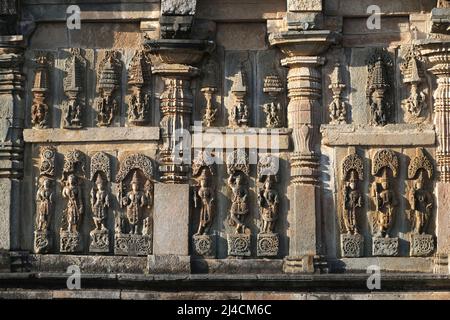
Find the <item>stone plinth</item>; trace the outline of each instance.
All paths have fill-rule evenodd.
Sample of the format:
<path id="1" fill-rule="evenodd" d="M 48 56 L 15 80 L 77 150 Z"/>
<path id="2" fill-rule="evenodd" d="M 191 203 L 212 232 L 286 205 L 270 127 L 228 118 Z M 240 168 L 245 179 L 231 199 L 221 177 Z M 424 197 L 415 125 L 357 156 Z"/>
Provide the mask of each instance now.
<path id="1" fill-rule="evenodd" d="M 372 241 L 372 252 L 373 256 L 397 256 L 399 252 L 399 243 L 398 238 L 373 238 Z"/>
<path id="2" fill-rule="evenodd" d="M 108 230 L 94 230 L 90 232 L 90 245 L 89 250 L 90 252 L 101 253 L 107 253 L 110 251 L 110 247 L 109 234 Z"/>
<path id="3" fill-rule="evenodd" d="M 434 238 L 432 235 L 424 234 L 411 234 L 410 237 L 410 256 L 423 257 L 432 255 L 435 249 Z"/>
<path id="4" fill-rule="evenodd" d="M 215 257 L 216 255 L 216 243 L 215 236 L 211 235 L 193 235 L 192 240 L 192 245 L 194 254 L 199 256 L 210 257 Z"/>
<path id="5" fill-rule="evenodd" d="M 228 254 L 230 256 L 243 257 L 252 255 L 251 254 L 250 249 L 250 235 L 244 234 L 229 234 L 228 236 L 227 234 Z"/>
<path id="6" fill-rule="evenodd" d="M 153 252 L 156 255 L 165 255 L 169 254 L 185 256 L 189 254 L 189 194 L 189 185 L 185 184 L 164 184 L 156 183 L 154 191 L 154 223 L 153 228 L 154 232 L 153 239 L 154 243 Z"/>
<path id="7" fill-rule="evenodd" d="M 191 260 L 190 256 L 170 255 L 148 255 L 148 272 L 151 274 L 189 274 L 191 271 Z"/>
<path id="8" fill-rule="evenodd" d="M 352 258 L 361 257 L 363 256 L 364 246 L 364 240 L 362 235 L 358 234 L 341 234 L 340 238 L 341 244 L 341 256 L 344 257 Z"/>
<path id="9" fill-rule="evenodd" d="M 81 252 L 81 240 L 79 232 L 75 232 L 61 231 L 60 238 L 60 252 L 65 253 L 74 253 Z"/>
<path id="10" fill-rule="evenodd" d="M 278 255 L 279 247 L 279 238 L 277 233 L 259 233 L 257 236 L 257 256 L 262 257 L 273 257 Z"/>
<path id="11" fill-rule="evenodd" d="M 148 255 L 152 253 L 152 241 L 151 236 L 147 235 L 123 234 L 116 234 L 114 242 L 114 253 L 117 255 L 122 255 L 141 256 Z"/>

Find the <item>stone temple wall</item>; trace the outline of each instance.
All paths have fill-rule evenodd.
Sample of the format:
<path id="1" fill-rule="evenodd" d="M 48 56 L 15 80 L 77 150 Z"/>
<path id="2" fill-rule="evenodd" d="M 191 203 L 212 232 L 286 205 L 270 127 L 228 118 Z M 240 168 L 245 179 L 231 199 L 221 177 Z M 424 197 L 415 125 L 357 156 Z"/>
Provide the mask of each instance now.
<path id="1" fill-rule="evenodd" d="M 294 0 L 234 1 L 178 0 L 82 1 L 74 9 L 68 1 L 2 1 L 0 11 L 0 228 L 1 270 L 16 270 L 18 257 L 26 271 L 64 272 L 68 265 L 77 264 L 87 273 L 156 273 L 284 274 L 366 272 L 367 267 L 376 264 L 385 272 L 408 272 L 448 274 L 450 165 L 449 118 L 450 49 L 448 1 L 424 0 L 404 1 Z"/>

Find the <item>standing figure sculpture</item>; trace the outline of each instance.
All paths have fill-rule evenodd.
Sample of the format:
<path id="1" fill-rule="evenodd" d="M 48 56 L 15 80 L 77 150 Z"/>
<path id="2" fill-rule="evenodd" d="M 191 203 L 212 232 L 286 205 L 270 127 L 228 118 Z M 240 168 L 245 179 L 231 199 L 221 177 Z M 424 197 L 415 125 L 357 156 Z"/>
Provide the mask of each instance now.
<path id="1" fill-rule="evenodd" d="M 362 207 L 362 195 L 358 188 L 358 180 L 356 174 L 357 174 L 354 170 L 350 170 L 350 177 L 344 188 L 344 213 L 343 217 L 345 232 L 350 235 L 351 234 L 359 234 L 359 231 L 356 218 L 357 216 L 358 209 Z"/>
<path id="2" fill-rule="evenodd" d="M 213 190 L 209 187 L 206 175 L 203 173 L 199 180 L 200 186 L 198 190 L 194 196 L 194 205 L 196 209 L 198 205 L 198 197 L 201 201 L 200 206 L 200 213 L 199 226 L 196 235 L 202 235 L 206 234 L 209 230 L 210 225 L 212 221 L 214 194 Z"/>
<path id="3" fill-rule="evenodd" d="M 248 198 L 248 192 L 246 188 L 243 184 L 241 174 L 237 173 L 230 176 L 228 180 L 228 184 L 233 192 L 232 203 L 230 213 L 230 225 L 234 226 L 236 227 L 235 232 L 237 234 L 245 232 L 245 228 L 244 219 L 248 212 L 247 200 Z"/>
<path id="4" fill-rule="evenodd" d="M 74 174 L 70 174 L 67 179 L 66 185 L 63 187 L 62 194 L 63 198 L 67 198 L 68 200 L 65 211 L 65 215 L 67 220 L 67 232 L 77 233 L 83 215 L 84 209 L 82 201 L 81 190 L 79 185 L 78 178 Z"/>
<path id="5" fill-rule="evenodd" d="M 141 190 L 140 182 L 136 171 L 135 171 L 132 178 L 130 185 L 130 190 L 127 194 L 122 200 L 122 204 L 126 207 L 126 217 L 128 221 L 130 229 L 129 232 L 131 234 L 139 234 L 139 226 L 143 219 L 143 211 L 147 204 L 149 199 L 145 192 Z"/>
<path id="6" fill-rule="evenodd" d="M 91 204 L 93 215 L 93 219 L 95 226 L 96 230 L 107 230 L 106 223 L 107 216 L 108 212 L 108 208 L 110 207 L 110 199 L 109 194 L 105 186 L 105 182 L 100 173 L 97 177 L 95 184 L 97 186 L 91 190 Z"/>
<path id="7" fill-rule="evenodd" d="M 424 180 L 423 175 L 421 170 L 418 178 L 414 183 L 413 187 L 409 193 L 409 199 L 411 206 L 411 213 L 410 220 L 412 224 L 412 229 L 413 233 L 418 234 L 426 234 L 426 227 L 433 210 L 434 199 L 432 193 L 425 188 L 424 184 Z"/>
<path id="8" fill-rule="evenodd" d="M 394 211 L 398 203 L 395 193 L 392 189 L 389 180 L 385 174 L 381 179 L 380 183 L 375 183 L 374 188 L 374 196 L 376 212 L 376 222 L 377 230 L 375 236 L 378 237 L 389 237 L 389 231 L 392 226 L 394 215 Z"/>
<path id="9" fill-rule="evenodd" d="M 43 178 L 42 183 L 39 188 L 36 195 L 36 201 L 39 203 L 38 208 L 36 220 L 36 231 L 47 231 L 48 229 L 51 210 L 51 206 L 53 205 L 53 200 L 54 196 L 51 187 L 51 179 L 47 178 Z"/>
<path id="10" fill-rule="evenodd" d="M 263 189 L 259 191 L 258 198 L 258 204 L 260 208 L 260 212 L 262 223 L 261 229 L 261 233 L 270 234 L 274 232 L 275 224 L 278 218 L 278 214 L 279 198 L 278 192 L 273 188 L 272 183 L 270 176 L 265 181 Z"/>

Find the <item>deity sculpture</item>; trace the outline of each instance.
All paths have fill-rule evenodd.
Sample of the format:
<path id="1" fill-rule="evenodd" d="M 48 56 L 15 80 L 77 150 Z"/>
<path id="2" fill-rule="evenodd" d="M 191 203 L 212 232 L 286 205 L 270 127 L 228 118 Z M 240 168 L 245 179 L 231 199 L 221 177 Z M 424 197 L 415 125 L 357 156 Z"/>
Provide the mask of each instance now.
<path id="1" fill-rule="evenodd" d="M 343 217 L 345 232 L 350 235 L 351 234 L 359 234 L 359 231 L 356 218 L 358 210 L 362 207 L 362 195 L 358 188 L 358 179 L 356 170 L 351 170 L 349 179 L 346 183 L 344 189 L 344 212 Z"/>
<path id="2" fill-rule="evenodd" d="M 148 204 L 150 200 L 148 192 L 144 192 L 141 188 L 140 181 L 136 171 L 135 171 L 133 175 L 132 179 L 130 183 L 130 190 L 122 200 L 122 205 L 126 207 L 126 216 L 130 228 L 129 233 L 132 234 L 139 234 L 139 227 L 142 223 L 144 218 L 144 209 Z"/>
<path id="3" fill-rule="evenodd" d="M 106 95 L 96 100 L 98 101 L 97 102 L 96 107 L 98 113 L 97 116 L 98 125 L 101 126 L 107 126 L 111 124 L 115 114 L 117 112 L 118 108 L 118 104 L 115 98 L 114 100 L 110 95 Z"/>
<path id="4" fill-rule="evenodd" d="M 248 192 L 247 188 L 243 185 L 241 173 L 236 173 L 229 176 L 228 182 L 233 194 L 232 199 L 232 203 L 230 213 L 230 225 L 237 227 L 235 230 L 236 234 L 245 232 L 245 228 L 244 219 L 248 212 L 248 207 L 247 203 L 248 197 Z"/>
<path id="5" fill-rule="evenodd" d="M 108 208 L 110 207 L 111 202 L 108 191 L 107 191 L 105 186 L 105 182 L 101 175 L 102 174 L 98 174 L 96 179 L 95 186 L 91 191 L 91 204 L 93 215 L 93 219 L 95 226 L 96 230 L 107 230 L 106 223 L 107 216 L 108 212 Z"/>
<path id="6" fill-rule="evenodd" d="M 260 208 L 260 212 L 262 223 L 261 232 L 266 234 L 275 232 L 274 231 L 275 224 L 278 218 L 278 214 L 279 198 L 278 192 L 273 188 L 272 183 L 270 176 L 265 179 L 264 187 L 259 191 L 258 198 L 258 204 Z"/>
<path id="7" fill-rule="evenodd" d="M 47 231 L 49 226 L 49 222 L 51 211 L 51 206 L 53 205 L 54 197 L 53 192 L 51 186 L 52 180 L 48 178 L 44 177 L 38 190 L 36 194 L 36 200 L 38 203 L 38 207 L 36 221 L 36 231 Z"/>
<path id="8" fill-rule="evenodd" d="M 420 171 L 418 179 L 414 182 L 414 186 L 410 191 L 408 196 L 411 206 L 412 211 L 410 219 L 412 223 L 413 230 L 412 231 L 417 234 L 421 234 L 425 233 L 427 224 L 432 213 L 434 201 L 432 193 L 425 188 L 424 183 L 424 179 L 422 171 Z"/>
<path id="9" fill-rule="evenodd" d="M 271 102 L 263 105 L 263 111 L 265 112 L 266 116 L 266 127 L 269 128 L 277 128 L 281 126 L 281 121 L 280 117 L 281 109 L 281 104 L 279 103 Z"/>
<path id="10" fill-rule="evenodd" d="M 64 211 L 67 223 L 67 232 L 77 233 L 84 211 L 81 192 L 77 176 L 73 174 L 70 174 L 67 179 L 66 183 L 62 191 L 63 198 L 67 198 L 68 200 L 66 207 Z"/>
<path id="11" fill-rule="evenodd" d="M 231 116 L 230 118 L 232 123 L 238 126 L 247 126 L 249 122 L 249 113 L 248 108 L 246 104 L 240 101 L 237 105 L 233 106 L 232 110 L 231 111 Z"/>
<path id="12" fill-rule="evenodd" d="M 197 209 L 200 205 L 200 213 L 199 226 L 196 235 L 202 235 L 207 233 L 210 227 L 212 220 L 214 197 L 214 192 L 212 188 L 208 186 L 208 179 L 206 175 L 203 170 L 203 172 L 199 179 L 200 186 L 194 195 L 194 205 Z M 198 203 L 198 199 L 200 199 L 201 203 Z"/>
<path id="13" fill-rule="evenodd" d="M 373 194 L 375 205 L 376 215 L 376 219 L 375 224 L 377 228 L 375 235 L 377 237 L 389 237 L 389 232 L 393 224 L 394 212 L 398 204 L 398 200 L 392 188 L 391 184 L 387 175 L 386 170 L 384 170 L 384 174 L 379 183 L 374 181 L 373 190 L 374 194 Z"/>
<path id="14" fill-rule="evenodd" d="M 281 118 L 282 111 L 282 107 L 280 102 L 278 102 L 280 93 L 284 91 L 283 83 L 278 75 L 267 75 L 264 80 L 263 92 L 269 96 L 270 101 L 264 104 L 263 105 L 263 110 L 266 115 L 266 128 L 277 128 L 282 126 L 282 116 Z"/>

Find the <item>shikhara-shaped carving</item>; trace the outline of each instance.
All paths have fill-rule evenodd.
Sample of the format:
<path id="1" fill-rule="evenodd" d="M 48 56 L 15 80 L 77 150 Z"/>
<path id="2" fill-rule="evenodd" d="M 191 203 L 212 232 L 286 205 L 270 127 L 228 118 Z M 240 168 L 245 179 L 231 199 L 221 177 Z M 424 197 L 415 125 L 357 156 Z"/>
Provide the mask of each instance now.
<path id="1" fill-rule="evenodd" d="M 137 50 L 131 61 L 128 76 L 128 85 L 131 96 L 129 97 L 128 120 L 131 123 L 135 125 L 144 125 L 149 123 L 151 114 L 151 71 L 151 62 L 149 56 L 145 50 Z"/>
<path id="2" fill-rule="evenodd" d="M 278 219 L 280 200 L 279 194 L 274 185 L 278 180 L 279 159 L 274 157 L 271 155 L 264 155 L 258 162 L 257 170 L 258 174 L 258 180 L 259 184 L 258 189 L 258 203 L 261 220 L 260 221 L 260 233 L 258 234 L 257 245 L 257 256 L 275 256 L 278 254 L 279 244 L 278 234 L 274 232 L 275 226 Z"/>
<path id="3" fill-rule="evenodd" d="M 230 111 L 229 120 L 229 126 L 234 127 L 245 127 L 249 125 L 249 109 L 245 101 L 245 99 L 247 92 L 247 88 L 244 70 L 243 66 L 241 66 L 238 72 L 234 77 L 233 84 L 231 88 L 231 93 L 233 94 L 235 102 L 232 107 Z"/>
<path id="4" fill-rule="evenodd" d="M 119 170 L 116 181 L 119 185 L 119 191 L 118 200 L 121 208 L 125 211 L 125 215 L 116 217 L 116 239 L 118 231 L 119 235 L 127 233 L 134 236 L 150 236 L 152 219 L 150 212 L 153 205 L 153 186 L 152 179 L 153 167 L 150 159 L 141 154 L 132 154 L 125 159 Z"/>
<path id="5" fill-rule="evenodd" d="M 417 46 L 410 46 L 407 50 L 403 58 L 403 63 L 400 64 L 400 69 L 403 74 L 403 82 L 409 85 L 410 89 L 410 94 L 407 99 L 403 100 L 402 105 L 405 111 L 405 121 L 411 123 L 420 123 L 427 119 L 427 109 L 426 96 L 423 90 L 422 85 L 424 78 L 424 71 L 423 66 L 424 60 L 421 56 Z"/>
<path id="6" fill-rule="evenodd" d="M 83 57 L 81 49 L 77 48 L 73 48 L 70 50 L 71 56 L 65 61 L 65 69 L 66 75 L 64 79 L 64 91 L 67 99 L 63 104 L 63 110 L 64 128 L 83 128 L 83 120 L 85 105 L 85 97 L 84 97 L 86 85 L 85 84 L 85 79 L 87 63 L 85 58 Z"/>
<path id="7" fill-rule="evenodd" d="M 282 118 L 282 109 L 281 102 L 277 101 L 280 94 L 284 89 L 283 83 L 280 78 L 276 75 L 269 75 L 265 77 L 264 82 L 263 92 L 268 94 L 270 98 L 270 102 L 263 104 L 263 110 L 266 115 L 266 128 L 276 128 L 281 127 L 283 123 Z"/>
<path id="8" fill-rule="evenodd" d="M 434 199 L 432 192 L 432 186 L 429 186 L 432 182 L 434 171 L 434 167 L 430 159 L 427 157 L 423 148 L 416 148 L 416 156 L 411 161 L 408 168 L 408 178 L 414 180 L 413 184 L 408 193 L 408 201 L 409 199 L 411 209 L 408 217 L 411 223 L 412 232 L 416 234 L 426 234 L 427 226 L 433 211 Z"/>
<path id="9" fill-rule="evenodd" d="M 53 214 L 54 198 L 54 185 L 56 149 L 54 147 L 47 146 L 41 147 L 40 154 L 40 161 L 39 172 L 40 170 L 36 195 L 36 201 L 37 205 L 34 237 L 34 249 L 36 253 L 41 253 L 49 251 L 51 245 L 49 227 L 51 218 Z"/>
<path id="10" fill-rule="evenodd" d="M 217 108 L 213 104 L 213 98 L 214 94 L 217 90 L 217 76 L 216 72 L 219 70 L 219 66 L 217 62 L 211 57 L 207 61 L 203 69 L 204 71 L 204 75 L 202 81 L 202 86 L 201 91 L 203 94 L 206 101 L 206 105 L 203 112 L 202 118 L 202 122 L 203 126 L 208 127 L 212 127 L 216 120 Z"/>
<path id="11" fill-rule="evenodd" d="M 372 226 L 375 237 L 389 237 L 389 232 L 392 226 L 394 219 L 395 211 L 398 205 L 398 200 L 391 181 L 397 176 L 399 164 L 398 158 L 392 150 L 387 149 L 383 149 L 375 153 L 372 162 L 372 173 L 375 177 L 375 180 L 372 186 L 371 194 L 375 207 L 375 211 L 372 218 Z"/>
<path id="12" fill-rule="evenodd" d="M 81 250 L 81 238 L 79 232 L 85 210 L 83 201 L 82 190 L 82 183 L 81 179 L 85 174 L 85 158 L 83 153 L 78 150 L 72 150 L 65 154 L 65 158 L 63 170 L 63 182 L 62 197 L 67 201 L 63 211 L 60 235 L 60 252 L 75 252 Z"/>
<path id="13" fill-rule="evenodd" d="M 116 51 L 106 51 L 104 58 L 101 61 L 99 65 L 99 70 L 97 76 L 97 89 L 99 96 L 96 100 L 95 104 L 97 112 L 97 126 L 109 126 L 113 121 L 114 117 L 118 110 L 120 98 L 116 96 L 121 83 L 121 78 L 122 64 L 119 58 L 119 53 Z"/>
<path id="14" fill-rule="evenodd" d="M 348 104 L 343 99 L 342 94 L 346 87 L 346 86 L 343 82 L 341 72 L 341 66 L 340 62 L 336 62 L 334 70 L 331 76 L 331 83 L 329 87 L 332 91 L 333 99 L 329 106 L 330 124 L 341 124 L 347 122 L 347 112 Z"/>
<path id="15" fill-rule="evenodd" d="M 90 233 L 91 238 L 90 251 L 93 252 L 109 252 L 109 231 L 107 227 L 108 211 L 111 205 L 111 200 L 109 191 L 107 189 L 108 182 L 110 181 L 110 160 L 107 154 L 103 152 L 97 152 L 91 159 L 91 179 L 94 185 L 91 191 L 90 198 L 91 207 L 93 216 L 93 220 L 95 227 Z"/>
<path id="16" fill-rule="evenodd" d="M 228 185 L 232 192 L 232 196 L 229 221 L 230 225 L 235 227 L 236 234 L 240 234 L 249 231 L 246 227 L 244 220 L 248 213 L 248 187 L 247 182 L 249 171 L 249 166 L 248 157 L 244 149 L 238 149 L 229 154 L 227 158 L 227 170 L 229 174 Z"/>
<path id="17" fill-rule="evenodd" d="M 393 122 L 393 80 L 392 78 L 394 73 L 393 68 L 393 62 L 387 50 L 376 48 L 367 62 L 368 68 L 368 75 L 366 91 L 366 96 L 368 108 L 370 112 L 370 124 L 383 126 Z"/>
<path id="18" fill-rule="evenodd" d="M 362 193 L 358 185 L 358 181 L 363 181 L 364 177 L 364 166 L 362 157 L 357 154 L 355 148 L 350 148 L 349 153 L 344 159 L 342 163 L 343 193 L 343 209 L 342 216 L 343 224 L 341 229 L 343 234 L 344 233 L 351 235 L 359 234 L 358 219 L 358 213 L 362 206 L 363 202 L 363 198 Z"/>
<path id="19" fill-rule="evenodd" d="M 49 61 L 50 57 L 47 53 L 37 52 L 34 60 L 36 63 L 33 86 L 31 90 L 33 95 L 33 100 L 31 108 L 31 122 L 34 128 L 48 128 L 50 119 L 49 112 L 49 107 L 47 103 L 48 96 L 49 92 Z"/>

